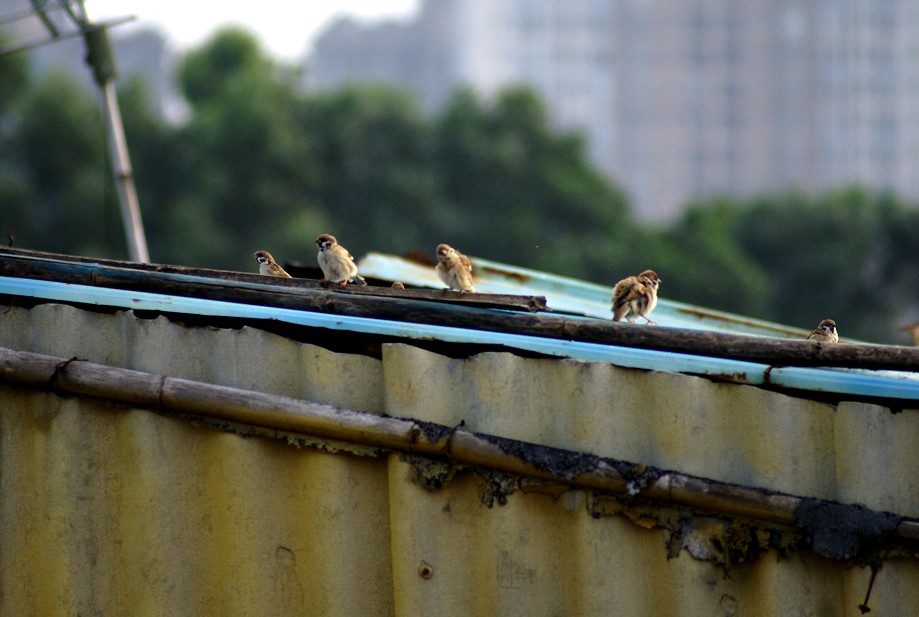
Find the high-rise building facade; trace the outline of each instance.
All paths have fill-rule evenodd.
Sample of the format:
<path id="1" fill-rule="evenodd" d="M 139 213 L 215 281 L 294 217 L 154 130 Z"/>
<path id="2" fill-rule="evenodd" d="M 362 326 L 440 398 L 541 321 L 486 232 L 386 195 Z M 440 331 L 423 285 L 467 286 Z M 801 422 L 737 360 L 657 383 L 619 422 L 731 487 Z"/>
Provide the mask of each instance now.
<path id="1" fill-rule="evenodd" d="M 816 190 L 854 182 L 919 200 L 919 29 L 919 4 L 913 0 L 865 2 L 858 0 L 580 0 L 425 0 L 415 22 L 365 27 L 345 21 L 335 24 L 318 40 L 310 64 L 310 84 L 320 88 L 335 87 L 349 80 L 370 79 L 404 85 L 417 92 L 425 110 L 435 112 L 458 86 L 471 85 L 486 96 L 507 85 L 529 83 L 543 95 L 559 128 L 581 130 L 588 136 L 589 154 L 594 163 L 629 192 L 637 216 L 664 221 L 677 215 L 688 202 L 723 194 L 739 197 L 794 188 Z"/>

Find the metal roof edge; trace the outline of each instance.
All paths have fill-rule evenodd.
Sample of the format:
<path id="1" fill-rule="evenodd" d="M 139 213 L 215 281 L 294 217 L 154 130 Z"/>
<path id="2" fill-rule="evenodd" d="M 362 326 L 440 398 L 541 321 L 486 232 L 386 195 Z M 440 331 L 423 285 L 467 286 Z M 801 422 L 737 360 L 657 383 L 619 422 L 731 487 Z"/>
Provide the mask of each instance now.
<path id="1" fill-rule="evenodd" d="M 829 393 L 838 395 L 914 401 L 919 400 L 919 375 L 892 371 L 868 374 L 838 369 L 811 367 L 773 367 L 766 364 L 732 359 L 544 337 L 384 319 L 324 313 L 216 300 L 96 287 L 31 279 L 0 277 L 0 293 L 124 309 L 260 320 L 273 320 L 308 327 L 350 331 L 400 338 L 498 346 L 583 361 L 607 362 L 621 367 L 693 374 L 745 384 Z"/>
<path id="2" fill-rule="evenodd" d="M 612 287 L 577 279 L 470 256 L 474 264 L 477 290 L 489 293 L 544 295 L 551 309 L 605 319 L 611 319 L 611 306 L 610 299 Z M 660 297 L 654 315 L 655 321 L 666 326 L 762 336 L 803 339 L 810 331 L 782 324 L 702 307 Z M 359 261 L 360 272 L 379 279 L 435 288 L 443 288 L 432 267 L 404 258 L 371 251 Z"/>

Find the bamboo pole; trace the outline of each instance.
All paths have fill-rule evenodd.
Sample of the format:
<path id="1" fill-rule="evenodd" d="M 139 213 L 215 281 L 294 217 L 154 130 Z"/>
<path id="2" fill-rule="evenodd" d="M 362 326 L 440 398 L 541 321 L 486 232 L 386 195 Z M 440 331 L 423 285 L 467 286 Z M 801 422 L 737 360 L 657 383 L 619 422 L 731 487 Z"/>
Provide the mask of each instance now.
<path id="1" fill-rule="evenodd" d="M 136 262 L 150 262 L 138 199 L 114 81 L 118 72 L 107 27 L 102 24 L 91 24 L 86 16 L 83 0 L 78 0 L 79 13 L 67 4 L 67 11 L 82 32 L 86 48 L 86 62 L 90 65 L 94 78 L 102 93 L 104 118 L 109 142 L 111 162 L 122 212 L 122 222 L 130 258 Z"/>
<path id="2" fill-rule="evenodd" d="M 474 433 L 467 430 L 355 411 L 293 398 L 187 380 L 0 347 L 0 381 L 38 389 L 104 399 L 147 408 L 184 413 L 408 453 L 447 459 L 466 465 L 541 479 L 574 487 L 623 495 L 635 493 L 650 501 L 684 506 L 781 525 L 795 525 L 797 509 L 805 502 L 821 501 L 667 471 L 650 469 L 592 455 Z M 893 535 L 902 540 L 919 540 L 919 520 L 903 517 Z M 630 490 L 630 483 L 641 483 L 642 477 L 650 479 L 643 488 Z M 565 469 L 576 469 L 577 473 L 567 473 Z M 564 461 L 557 466 L 550 461 Z"/>
<path id="3" fill-rule="evenodd" d="M 414 300 L 449 305 L 524 311 L 547 311 L 546 297 L 503 294 L 463 293 L 424 289 L 394 289 L 390 287 L 349 285 L 344 289 L 323 287 L 318 280 L 303 278 L 279 278 L 250 273 L 155 264 L 133 263 L 113 260 L 65 256 L 0 246 L 0 274 L 112 288 L 233 301 L 241 301 L 234 290 L 246 289 L 261 292 L 251 298 L 264 305 L 304 308 L 302 297 L 327 297 L 333 294 L 345 297 L 358 296 Z"/>
<path id="4" fill-rule="evenodd" d="M 534 299 L 526 296 L 490 298 L 490 294 L 467 294 L 463 297 L 440 296 L 439 292 L 415 290 L 416 298 L 388 290 L 388 297 L 372 291 L 343 291 L 322 289 L 299 279 L 265 283 L 266 277 L 259 277 L 256 282 L 151 270 L 141 271 L 92 263 L 32 258 L 17 258 L 13 252 L 0 250 L 0 275 L 12 276 L 130 290 L 326 313 L 517 334 L 749 361 L 775 366 L 816 366 L 915 371 L 919 368 L 919 347 L 861 344 L 822 344 L 812 341 L 782 339 L 663 327 L 643 327 L 605 320 L 543 313 L 476 310 L 490 308 L 535 310 Z M 469 305 L 456 307 L 453 302 Z"/>

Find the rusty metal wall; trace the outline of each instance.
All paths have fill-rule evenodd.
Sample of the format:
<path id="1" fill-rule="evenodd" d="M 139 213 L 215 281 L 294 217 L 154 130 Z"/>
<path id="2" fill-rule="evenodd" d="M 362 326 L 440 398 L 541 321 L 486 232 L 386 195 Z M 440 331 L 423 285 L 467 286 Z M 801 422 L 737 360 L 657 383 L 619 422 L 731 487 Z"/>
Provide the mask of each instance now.
<path id="1" fill-rule="evenodd" d="M 585 490 L 548 495 L 526 486 L 489 507 L 482 477 L 461 470 L 445 487 L 432 492 L 419 485 L 420 464 L 396 455 L 371 456 L 296 447 L 280 439 L 233 434 L 183 418 L 4 385 L 0 389 L 0 615 L 611 615 L 674 617 L 725 615 L 858 615 L 871 572 L 794 549 L 727 566 L 705 560 L 706 521 L 677 557 L 668 557 L 668 539 L 652 519 L 605 512 Z M 14 307 L 0 318 L 0 345 L 320 401 L 351 408 L 454 425 L 462 421 L 473 430 L 669 468 L 722 480 L 919 516 L 915 444 L 919 438 L 919 414 L 850 402 L 835 407 L 752 387 L 719 383 L 691 376 L 621 369 L 603 364 L 523 358 L 507 353 L 484 353 L 462 360 L 400 344 L 384 345 L 382 359 L 333 352 L 252 329 L 191 328 L 163 319 L 139 319 L 130 312 L 107 314 L 60 305 L 42 305 L 29 310 Z M 919 607 L 919 562 L 905 558 L 886 561 L 874 587 L 869 605 L 877 615 L 904 615 L 904 607 Z"/>

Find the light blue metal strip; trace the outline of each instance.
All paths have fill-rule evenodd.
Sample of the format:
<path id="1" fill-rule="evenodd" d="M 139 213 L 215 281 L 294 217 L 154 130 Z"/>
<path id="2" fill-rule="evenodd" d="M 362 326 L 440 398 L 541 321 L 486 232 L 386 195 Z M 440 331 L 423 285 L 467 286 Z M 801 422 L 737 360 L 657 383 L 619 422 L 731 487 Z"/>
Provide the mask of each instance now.
<path id="1" fill-rule="evenodd" d="M 606 319 L 611 319 L 611 296 L 613 280 L 606 286 L 585 281 L 478 258 L 472 257 L 476 273 L 475 286 L 479 292 L 524 295 L 545 295 L 550 309 Z M 660 297 L 653 319 L 663 326 L 751 335 L 803 339 L 810 331 L 747 317 L 690 305 Z M 434 273 L 434 269 L 400 257 L 371 252 L 359 261 L 360 271 L 366 275 L 407 284 L 441 289 L 442 284 Z M 666 291 L 666 280 L 661 289 Z"/>
<path id="2" fill-rule="evenodd" d="M 884 376 L 836 369 L 793 367 L 776 368 L 770 371 L 767 365 L 744 361 L 514 334 L 359 317 L 346 316 L 255 305 L 96 287 L 29 279 L 0 277 L 0 293 L 120 308 L 251 319 L 274 320 L 311 327 L 359 332 L 396 337 L 503 346 L 554 356 L 566 357 L 578 360 L 603 362 L 629 368 L 705 375 L 753 385 L 769 384 L 774 386 L 852 395 L 919 400 L 919 379 L 915 374 L 886 371 Z"/>
<path id="3" fill-rule="evenodd" d="M 841 393 L 864 396 L 915 400 L 919 400 L 919 382 L 915 374 L 889 371 L 882 371 L 887 375 L 898 375 L 894 377 L 879 374 L 871 375 L 860 372 L 854 372 L 843 369 L 838 370 L 800 367 L 783 367 L 773 369 L 770 374 L 770 383 L 784 387 L 797 389 Z"/>

